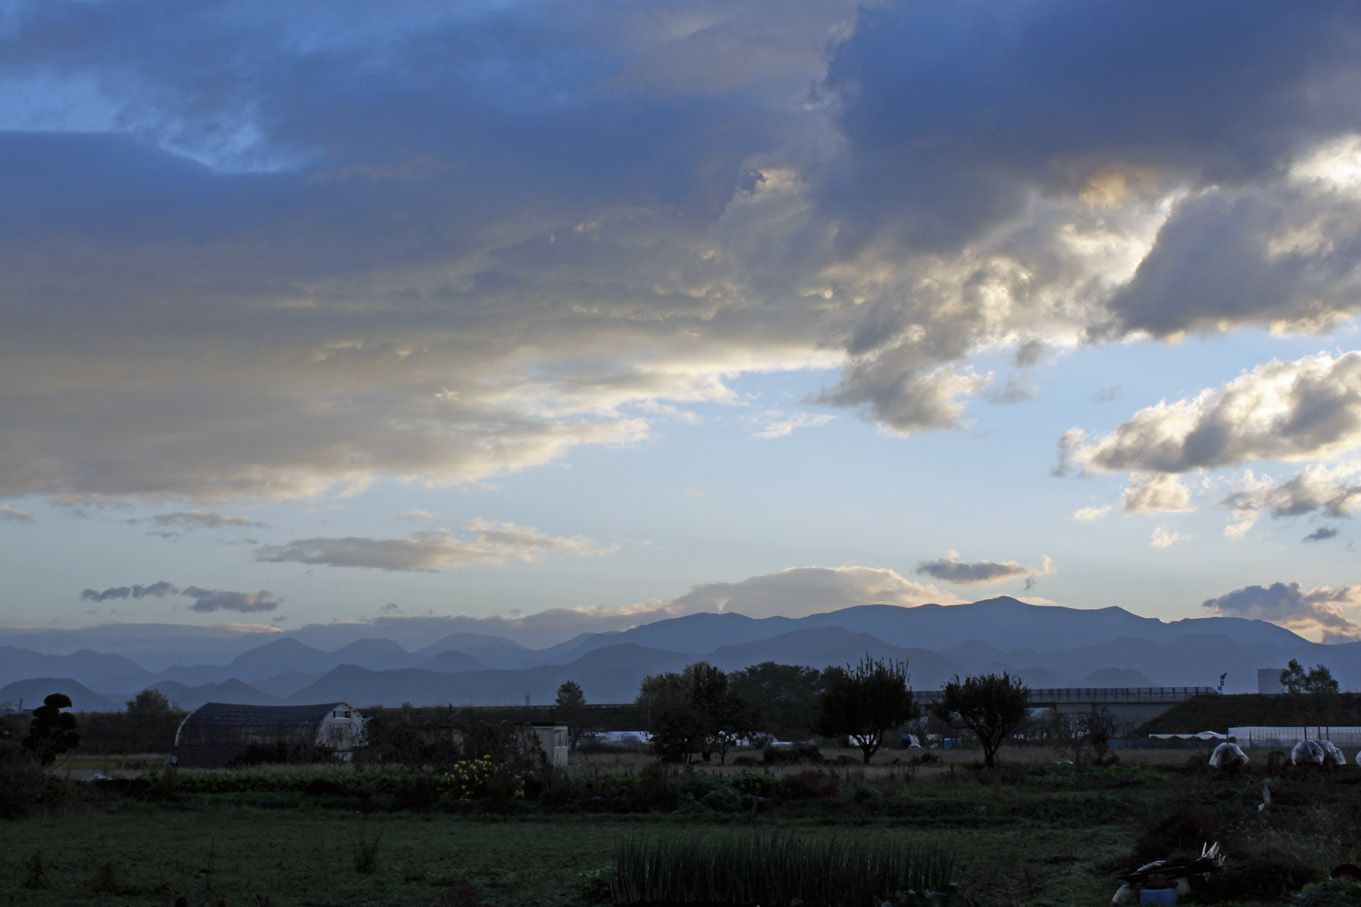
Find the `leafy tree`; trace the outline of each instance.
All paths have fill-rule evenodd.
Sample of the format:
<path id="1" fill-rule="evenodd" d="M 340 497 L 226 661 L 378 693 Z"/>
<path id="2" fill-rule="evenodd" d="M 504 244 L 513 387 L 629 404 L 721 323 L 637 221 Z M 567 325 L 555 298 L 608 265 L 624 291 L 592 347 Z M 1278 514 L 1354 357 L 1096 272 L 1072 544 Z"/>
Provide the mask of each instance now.
<path id="1" fill-rule="evenodd" d="M 1280 681 L 1289 696 L 1294 697 L 1296 706 L 1319 726 L 1327 724 L 1334 701 L 1340 689 L 1340 685 L 1326 666 L 1319 664 L 1306 671 L 1297 659 L 1291 659 L 1287 667 L 1280 675 Z M 1308 696 L 1307 705 L 1303 699 Z"/>
<path id="2" fill-rule="evenodd" d="M 72 700 L 64 693 L 53 693 L 45 697 L 43 705 L 34 710 L 28 733 L 22 744 L 44 765 L 50 765 L 57 756 L 78 746 L 80 738 L 76 730 L 77 724 L 74 715 L 62 710 L 72 708 Z"/>
<path id="3" fill-rule="evenodd" d="M 151 717 L 165 715 L 175 708 L 162 691 L 151 688 L 147 688 L 138 693 L 134 698 L 126 703 L 126 711 L 129 716 L 135 718 Z"/>
<path id="4" fill-rule="evenodd" d="M 803 666 L 763 662 L 729 675 L 729 683 L 734 693 L 743 701 L 753 705 L 757 722 L 761 729 L 784 739 L 804 737 L 809 734 L 818 715 L 819 699 L 822 689 L 822 672 Z"/>
<path id="5" fill-rule="evenodd" d="M 557 719 L 568 726 L 569 748 L 575 751 L 579 739 L 586 730 L 584 723 L 586 718 L 586 700 L 581 686 L 574 681 L 567 680 L 557 689 L 555 712 Z"/>
<path id="6" fill-rule="evenodd" d="M 957 675 L 945 688 L 933 709 L 936 715 L 956 728 L 966 728 L 975 734 L 983 747 L 985 766 L 995 766 L 995 756 L 1001 746 L 1026 720 L 1028 713 L 1028 689 L 1020 680 L 1005 673 L 971 676 L 961 681 Z"/>
<path id="7" fill-rule="evenodd" d="M 720 669 L 705 662 L 698 662 L 686 667 L 683 672 L 649 676 L 643 681 L 638 700 L 646 715 L 654 749 L 661 758 L 668 761 L 688 762 L 692 756 L 699 755 L 707 762 L 716 751 L 722 763 L 729 748 L 753 731 L 752 709 L 729 688 L 727 675 Z"/>
<path id="8" fill-rule="evenodd" d="M 1303 691 L 1314 696 L 1327 696 L 1337 694 L 1340 689 L 1338 681 L 1332 677 L 1330 670 L 1320 663 L 1310 670 L 1305 676 L 1303 684 Z"/>
<path id="9" fill-rule="evenodd" d="M 1297 696 L 1303 693 L 1307 676 L 1305 671 L 1297 659 L 1291 659 L 1286 669 L 1281 672 L 1279 679 L 1287 694 Z"/>
<path id="10" fill-rule="evenodd" d="M 907 662 L 875 660 L 866 655 L 858 665 L 841 668 L 830 668 L 823 674 L 823 689 L 819 698 L 819 714 L 814 726 L 815 732 L 827 736 L 848 736 L 861 749 L 866 765 L 881 746 L 885 732 L 901 725 L 915 717 L 916 713 L 912 692 L 908 686 Z"/>

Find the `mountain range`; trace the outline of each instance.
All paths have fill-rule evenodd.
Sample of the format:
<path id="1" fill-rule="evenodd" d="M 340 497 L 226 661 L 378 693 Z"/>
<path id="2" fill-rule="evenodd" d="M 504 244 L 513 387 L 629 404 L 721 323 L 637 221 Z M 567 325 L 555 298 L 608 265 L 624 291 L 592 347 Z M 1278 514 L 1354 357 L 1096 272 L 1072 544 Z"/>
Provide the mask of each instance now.
<path id="1" fill-rule="evenodd" d="M 1345 688 L 1361 688 L 1361 642 L 1322 646 L 1268 622 L 1220 617 L 1165 621 L 1138 616 L 1118 607 L 1085 609 L 1029 604 L 1005 596 L 963 605 L 861 605 L 800 618 L 753 618 L 734 613 L 699 613 L 653 621 L 624 631 L 582 634 L 537 650 L 499 636 L 459 631 L 412 650 L 388 638 L 359 635 L 328 651 L 286 633 L 236 652 L 218 663 L 172 664 L 150 671 L 129 654 L 83 648 L 51 655 L 23 645 L 41 637 L 0 632 L 0 702 L 34 702 L 47 692 L 64 691 L 83 711 L 111 708 L 150 686 L 186 709 L 212 700 L 266 704 L 345 700 L 357 705 L 478 705 L 552 702 L 557 687 L 566 680 L 578 681 L 591 703 L 632 701 L 644 676 L 678 669 L 701 658 L 729 671 L 766 661 L 821 667 L 853 663 L 865 656 L 906 660 L 914 689 L 937 689 L 956 674 L 1010 671 L 1034 687 L 1175 685 L 1214 687 L 1227 671 L 1226 692 L 1256 692 L 1256 670 L 1282 667 L 1291 659 L 1328 666 Z M 122 637 L 135 640 L 132 656 L 145 648 L 147 635 L 129 631 Z M 189 652 L 199 654 L 207 634 L 197 634 Z M 80 637 L 62 637 L 67 649 Z M 164 664 L 164 653 L 146 660 Z"/>

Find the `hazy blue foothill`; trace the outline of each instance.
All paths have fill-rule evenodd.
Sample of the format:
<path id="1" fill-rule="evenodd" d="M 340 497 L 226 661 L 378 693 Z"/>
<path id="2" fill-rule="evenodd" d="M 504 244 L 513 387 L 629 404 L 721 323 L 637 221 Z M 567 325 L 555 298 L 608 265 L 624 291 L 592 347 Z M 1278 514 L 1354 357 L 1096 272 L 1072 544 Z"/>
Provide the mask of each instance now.
<path id="1" fill-rule="evenodd" d="M 1319 645 L 1268 622 L 1218 616 L 1168 622 L 1140 617 L 1118 607 L 1090 610 L 1034 605 L 1005 596 L 964 605 L 907 607 L 863 605 L 800 618 L 754 618 L 732 613 L 706 613 L 661 620 L 620 632 L 587 634 L 536 650 L 492 635 L 455 632 L 413 652 L 390 639 L 374 637 L 372 625 L 331 626 L 327 635 L 339 645 L 329 651 L 299 640 L 316 634 L 306 627 L 238 652 L 241 639 L 223 639 L 217 664 L 174 665 L 150 672 L 122 654 L 81 648 L 66 654 L 45 654 L 13 643 L 32 641 L 28 634 L 6 639 L 0 666 L 0 701 L 35 701 L 55 689 L 69 694 L 80 710 L 115 707 L 139 690 L 152 686 L 186 709 L 211 700 L 263 704 L 338 700 L 381 705 L 506 704 L 551 702 L 562 682 L 576 680 L 592 703 L 632 701 L 643 677 L 704 659 L 728 671 L 767 661 L 821 667 L 851 663 L 863 657 L 907 660 L 916 690 L 938 689 L 955 674 L 1009 671 L 1035 687 L 1082 686 L 1215 686 L 1227 671 L 1226 692 L 1255 692 L 1257 669 L 1285 665 L 1291 658 L 1328 665 L 1344 686 L 1361 685 L 1361 643 Z M 167 626 L 163 652 L 142 650 L 152 662 L 164 661 L 179 639 Z M 66 647 L 85 644 L 79 631 L 63 631 Z"/>

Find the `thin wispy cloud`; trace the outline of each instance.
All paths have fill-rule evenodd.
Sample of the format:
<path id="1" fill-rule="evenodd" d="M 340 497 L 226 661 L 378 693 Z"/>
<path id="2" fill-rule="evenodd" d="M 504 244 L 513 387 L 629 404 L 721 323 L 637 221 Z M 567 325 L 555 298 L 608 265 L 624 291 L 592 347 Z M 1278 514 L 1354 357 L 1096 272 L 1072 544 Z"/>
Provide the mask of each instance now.
<path id="1" fill-rule="evenodd" d="M 1153 530 L 1150 540 L 1151 547 L 1161 550 L 1166 549 L 1178 544 L 1191 540 L 1191 535 L 1159 526 Z"/>
<path id="2" fill-rule="evenodd" d="M 1102 505 L 1100 506 L 1090 506 L 1077 509 L 1072 515 L 1073 519 L 1080 522 L 1090 522 L 1102 519 L 1110 515 L 1113 509 L 1112 505 Z"/>
<path id="3" fill-rule="evenodd" d="M 29 513 L 21 509 L 5 504 L 0 504 L 0 521 L 4 521 L 30 523 L 35 522 L 35 518 Z"/>
<path id="4" fill-rule="evenodd" d="M 801 413 L 793 415 L 778 413 L 768 413 L 757 420 L 758 427 L 752 437 L 769 440 L 787 438 L 797 431 L 822 427 L 834 421 L 834 416 L 827 414 Z"/>
<path id="5" fill-rule="evenodd" d="M 532 562 L 546 555 L 597 556 L 613 553 L 617 548 L 580 537 L 554 536 L 510 522 L 494 522 L 477 519 L 465 523 L 460 534 L 441 529 L 417 532 L 403 538 L 338 537 L 302 539 L 258 549 L 255 555 L 259 561 L 374 569 L 388 571 L 430 571 L 476 564 L 502 565 L 508 562 Z"/>

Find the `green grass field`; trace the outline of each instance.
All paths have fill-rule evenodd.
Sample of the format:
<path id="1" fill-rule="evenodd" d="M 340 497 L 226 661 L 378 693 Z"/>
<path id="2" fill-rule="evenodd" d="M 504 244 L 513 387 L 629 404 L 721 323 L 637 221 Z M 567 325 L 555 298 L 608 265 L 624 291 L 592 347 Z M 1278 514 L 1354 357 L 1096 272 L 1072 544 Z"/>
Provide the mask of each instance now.
<path id="1" fill-rule="evenodd" d="M 81 797 L 37 809 L 28 818 L 0 821 L 0 903 L 20 905 L 333 905 L 579 905 L 609 903 L 606 878 L 622 839 L 686 835 L 717 836 L 755 829 L 946 847 L 956 856 L 960 890 L 955 902 L 974 906 L 1107 904 L 1121 870 L 1134 868 L 1137 850 L 1192 846 L 1205 835 L 1223 840 L 1237 888 L 1183 903 L 1290 905 L 1289 891 L 1325 877 L 1329 866 L 1361 857 L 1351 845 L 1361 825 L 1361 769 L 1328 776 L 1274 779 L 1271 811 L 1256 811 L 1263 775 L 1224 779 L 1189 767 L 1186 753 L 1105 769 L 1081 770 L 1018 759 L 993 774 L 958 765 L 830 770 L 836 792 L 795 799 L 761 799 L 759 806 L 723 813 L 699 806 L 692 796 L 743 778 L 778 789 L 782 777 L 747 771 L 680 772 L 668 782 L 677 808 L 627 814 L 593 814 L 579 802 L 554 812 L 545 801 L 504 803 L 494 815 L 475 803 L 427 809 L 398 808 L 382 795 L 357 800 L 311 795 L 298 783 L 314 777 L 369 785 L 371 777 L 347 768 L 280 767 L 181 775 L 182 790 L 172 802 L 102 801 Z M 603 761 L 576 766 L 578 776 L 603 775 L 615 786 L 632 784 L 631 765 Z M 92 763 L 87 756 L 58 766 L 58 772 L 85 773 Z M 1252 893 L 1263 885 L 1280 889 L 1262 897 Z M 143 766 L 134 759 L 123 767 L 131 773 Z"/>
<path id="2" fill-rule="evenodd" d="M 112 904 L 172 904 L 182 895 L 191 903 L 302 905 L 477 903 L 460 895 L 470 889 L 486 905 L 568 905 L 601 903 L 599 882 L 592 886 L 589 876 L 608 872 L 616 845 L 622 838 L 688 834 L 720 834 L 752 823 L 669 817 L 566 817 L 549 820 L 482 819 L 439 815 L 362 815 L 224 807 L 178 810 L 155 807 L 126 807 L 102 813 L 27 820 L 0 825 L 0 899 L 15 904 L 58 905 L 102 900 Z M 804 821 L 781 824 L 798 835 L 890 836 L 909 842 L 947 844 L 959 853 L 961 877 L 972 880 L 969 889 L 995 888 L 987 903 L 1077 904 L 1102 903 L 1114 887 L 1096 871 L 1095 862 L 1115 856 L 1126 846 L 1120 826 L 1062 827 L 1014 824 L 955 835 L 937 827 L 916 828 L 906 816 L 842 825 Z M 40 852 L 50 888 L 23 888 L 33 855 Z M 373 872 L 359 872 L 357 865 L 364 845 L 376 842 L 377 856 Z"/>

